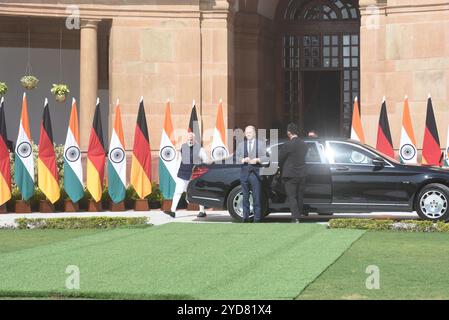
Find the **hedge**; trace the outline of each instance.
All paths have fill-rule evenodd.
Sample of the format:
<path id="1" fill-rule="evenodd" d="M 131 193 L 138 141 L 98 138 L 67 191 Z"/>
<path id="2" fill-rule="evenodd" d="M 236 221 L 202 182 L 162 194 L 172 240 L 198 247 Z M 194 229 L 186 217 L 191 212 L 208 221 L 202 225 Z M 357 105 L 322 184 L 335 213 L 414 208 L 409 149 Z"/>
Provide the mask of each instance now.
<path id="1" fill-rule="evenodd" d="M 396 220 L 385 220 L 363 219 L 334 219 L 329 221 L 329 229 L 352 229 L 367 230 L 384 231 L 389 230 L 393 231 L 416 232 L 440 232 L 449 233 L 449 224 L 444 222 L 423 221 L 411 220 L 398 221 Z"/>
<path id="2" fill-rule="evenodd" d="M 14 220 L 17 225 L 17 229 L 105 229 L 121 227 L 151 226 L 148 217 L 70 217 L 66 218 L 20 218 Z"/>

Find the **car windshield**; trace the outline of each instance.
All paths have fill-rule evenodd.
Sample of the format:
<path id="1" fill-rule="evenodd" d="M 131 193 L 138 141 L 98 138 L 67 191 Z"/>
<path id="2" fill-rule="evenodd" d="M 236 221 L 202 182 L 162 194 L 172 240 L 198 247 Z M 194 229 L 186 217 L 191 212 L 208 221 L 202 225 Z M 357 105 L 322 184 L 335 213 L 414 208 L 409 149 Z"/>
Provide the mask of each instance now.
<path id="1" fill-rule="evenodd" d="M 364 144 L 363 146 L 372 152 L 380 155 L 384 158 L 391 162 L 397 164 L 401 164 L 396 159 L 389 157 L 391 156 L 386 155 L 374 148 L 368 145 Z"/>

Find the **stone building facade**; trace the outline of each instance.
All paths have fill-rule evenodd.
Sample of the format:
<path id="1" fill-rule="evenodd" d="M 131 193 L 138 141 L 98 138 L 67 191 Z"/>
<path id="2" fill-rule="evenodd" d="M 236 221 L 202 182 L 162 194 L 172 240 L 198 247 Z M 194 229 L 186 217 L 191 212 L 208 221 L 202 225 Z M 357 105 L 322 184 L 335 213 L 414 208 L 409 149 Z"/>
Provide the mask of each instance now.
<path id="1" fill-rule="evenodd" d="M 64 48 L 79 50 L 79 61 L 73 63 L 78 69 L 74 93 L 79 93 L 82 149 L 86 150 L 96 98 L 101 89 L 107 103 L 104 120 L 111 125 L 115 98 L 120 97 L 127 149 L 131 149 L 139 98 L 144 95 L 151 142 L 156 158 L 163 121 L 165 101 L 169 98 L 172 102 L 172 112 L 175 128 L 183 129 L 187 127 L 192 101 L 196 100 L 204 132 L 214 128 L 218 99 L 223 99 L 226 125 L 231 128 L 253 124 L 261 128 L 283 128 L 288 121 L 300 122 L 305 130 L 316 129 L 324 134 L 346 136 L 349 130 L 353 97 L 359 96 L 367 142 L 375 146 L 378 119 L 382 97 L 386 95 L 394 145 L 398 149 L 404 94 L 409 96 L 418 148 L 422 147 L 427 95 L 432 93 L 441 142 L 445 142 L 449 104 L 449 27 L 449 3 L 433 0 L 169 0 L 77 0 L 5 0 L 0 3 L 0 54 L 3 47 L 27 47 L 27 25 L 33 32 L 33 48 L 58 48 L 60 36 L 64 35 Z M 67 30 L 60 27 L 69 16 L 80 13 L 80 29 Z M 65 129 L 69 106 L 58 114 L 57 125 Z M 2 74 L 0 66 L 0 79 L 17 78 L 21 75 Z M 7 95 L 20 97 L 21 92 L 10 91 Z"/>

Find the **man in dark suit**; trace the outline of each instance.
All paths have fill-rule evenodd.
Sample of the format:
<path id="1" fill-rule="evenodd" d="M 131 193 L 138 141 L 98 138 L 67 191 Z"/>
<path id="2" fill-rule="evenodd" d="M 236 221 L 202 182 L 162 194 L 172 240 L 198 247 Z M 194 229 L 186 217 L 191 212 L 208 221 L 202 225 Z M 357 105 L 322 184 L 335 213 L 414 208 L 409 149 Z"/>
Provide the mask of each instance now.
<path id="1" fill-rule="evenodd" d="M 287 132 L 288 137 L 290 140 L 281 147 L 279 157 L 279 166 L 281 169 L 281 173 L 291 210 L 293 223 L 298 223 L 303 210 L 303 196 L 306 179 L 306 173 L 305 160 L 308 150 L 308 146 L 303 140 L 299 138 L 299 134 L 298 127 L 292 123 L 288 125 Z"/>
<path id="2" fill-rule="evenodd" d="M 254 126 L 248 126 L 245 130 L 245 139 L 237 146 L 236 153 L 236 163 L 242 164 L 240 178 L 241 185 L 243 190 L 243 222 L 249 222 L 250 208 L 250 192 L 252 192 L 254 213 L 254 222 L 256 223 L 261 222 L 263 216 L 262 213 L 262 195 L 260 169 L 262 163 L 268 162 L 268 159 L 266 151 L 266 143 L 256 138 L 256 130 Z"/>

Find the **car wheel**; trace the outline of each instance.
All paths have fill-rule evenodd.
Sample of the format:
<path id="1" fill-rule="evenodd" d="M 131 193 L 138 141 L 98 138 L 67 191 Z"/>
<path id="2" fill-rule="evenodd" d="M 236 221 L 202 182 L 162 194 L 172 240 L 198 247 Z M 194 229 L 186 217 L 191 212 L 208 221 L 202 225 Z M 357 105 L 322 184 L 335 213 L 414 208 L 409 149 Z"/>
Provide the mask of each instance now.
<path id="1" fill-rule="evenodd" d="M 444 221 L 448 219 L 449 215 L 449 189 L 447 186 L 440 184 L 429 184 L 422 189 L 419 193 L 415 203 L 416 210 L 420 218 L 425 220 L 436 221 Z"/>
<path id="2" fill-rule="evenodd" d="M 243 221 L 243 192 L 240 185 L 232 189 L 227 199 L 227 208 L 232 218 L 238 221 Z M 254 218 L 253 202 L 253 198 L 250 193 L 250 219 Z M 267 213 L 267 207 L 265 201 L 263 201 L 262 206 L 262 212 Z"/>

